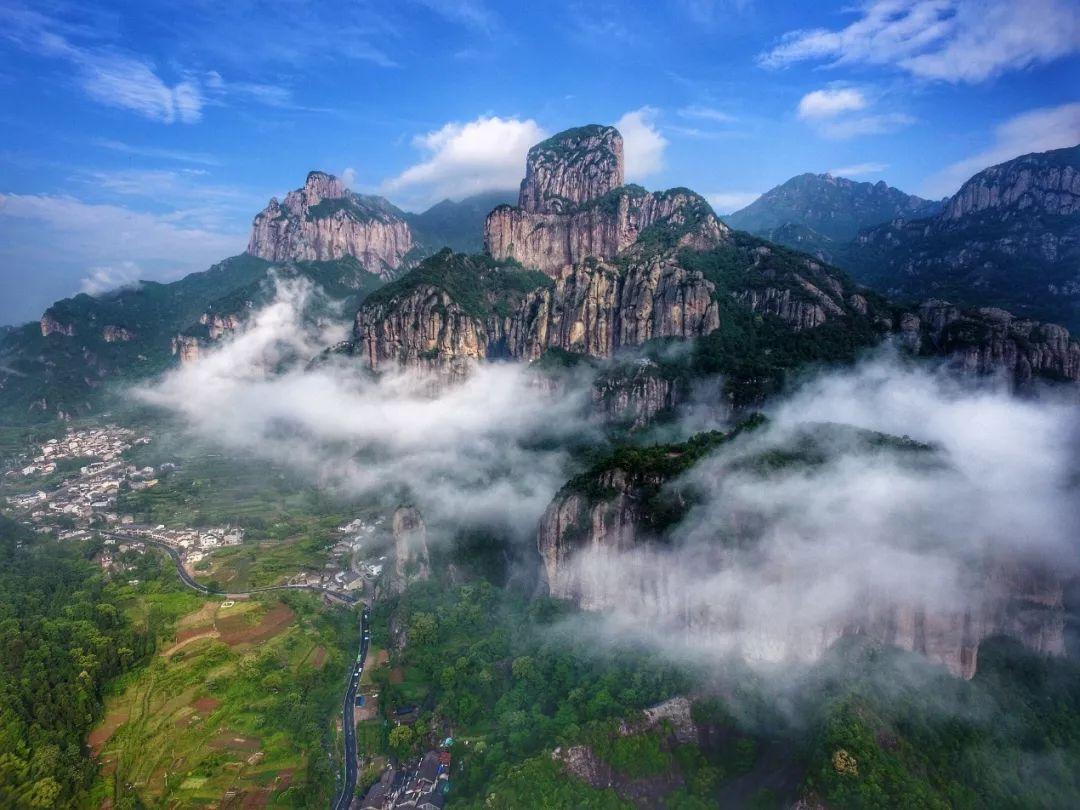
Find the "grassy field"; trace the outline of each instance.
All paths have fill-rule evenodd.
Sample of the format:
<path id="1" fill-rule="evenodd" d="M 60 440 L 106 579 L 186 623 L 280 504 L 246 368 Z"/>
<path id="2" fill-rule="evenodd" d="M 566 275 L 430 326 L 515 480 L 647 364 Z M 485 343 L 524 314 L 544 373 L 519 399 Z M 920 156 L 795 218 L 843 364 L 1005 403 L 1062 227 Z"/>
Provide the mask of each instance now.
<path id="1" fill-rule="evenodd" d="M 323 806 L 333 788 L 333 770 L 326 755 L 355 630 L 355 617 L 341 610 L 324 608 L 316 598 L 306 594 L 289 594 L 281 598 L 227 603 L 171 593 L 161 603 L 133 600 L 132 615 L 184 612 L 173 624 L 175 630 L 149 665 L 118 682 L 106 703 L 105 718 L 90 735 L 89 745 L 102 764 L 101 798 L 125 805 L 132 791 L 144 805 L 175 808 L 215 806 L 224 803 L 241 807 Z"/>
<path id="2" fill-rule="evenodd" d="M 301 571 L 320 572 L 328 556 L 326 550 L 331 538 L 316 534 L 258 542 L 249 542 L 240 546 L 218 549 L 197 564 L 195 570 L 196 578 L 203 583 L 214 582 L 224 590 L 245 591 L 265 586 L 281 584 Z"/>

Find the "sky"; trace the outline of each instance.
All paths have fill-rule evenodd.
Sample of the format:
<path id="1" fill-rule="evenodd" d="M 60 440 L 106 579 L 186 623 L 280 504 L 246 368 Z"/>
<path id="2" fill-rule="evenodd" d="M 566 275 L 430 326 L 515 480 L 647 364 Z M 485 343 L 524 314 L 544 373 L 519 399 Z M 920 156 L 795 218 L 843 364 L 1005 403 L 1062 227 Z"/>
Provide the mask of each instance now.
<path id="1" fill-rule="evenodd" d="M 687 186 L 705 195 L 721 215 L 744 206 L 758 194 L 801 172 L 830 172 L 936 198 L 952 193 L 974 172 L 1017 155 L 1080 143 L 1080 5 L 1074 0 L 881 0 L 808 3 L 743 0 L 500 3 L 493 0 L 397 0 L 390 2 L 147 0 L 135 3 L 0 0 L 0 324 L 34 320 L 51 301 L 83 291 L 94 294 L 141 279 L 171 280 L 244 250 L 252 217 L 272 197 L 299 186 L 311 168 L 339 174 L 358 192 L 382 194 L 409 211 L 484 190 L 517 187 L 526 149 L 547 134 L 585 123 L 615 123 L 625 136 L 628 179 L 652 188 Z"/>

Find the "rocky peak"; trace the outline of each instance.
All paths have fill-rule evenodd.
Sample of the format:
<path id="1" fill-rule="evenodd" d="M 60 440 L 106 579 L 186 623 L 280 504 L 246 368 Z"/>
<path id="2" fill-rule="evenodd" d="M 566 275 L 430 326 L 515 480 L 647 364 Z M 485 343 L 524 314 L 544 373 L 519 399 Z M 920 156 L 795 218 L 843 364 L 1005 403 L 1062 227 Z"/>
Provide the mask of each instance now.
<path id="1" fill-rule="evenodd" d="M 706 200 L 686 188 L 651 193 L 637 185 L 623 185 L 623 139 L 615 128 L 592 125 L 565 131 L 533 147 L 529 152 L 518 207 L 498 206 L 488 217 L 485 227 L 485 248 L 497 260 L 511 259 L 555 277 L 589 259 L 611 260 L 636 244 L 642 235 L 657 225 L 667 228 L 663 246 L 706 249 L 722 242 L 728 229 L 717 220 Z"/>
<path id="2" fill-rule="evenodd" d="M 1029 211 L 1062 216 L 1080 213 L 1080 145 L 1043 153 L 1028 154 L 984 170 L 970 178 L 949 201 L 941 217 L 946 223 L 996 208 L 1004 213 L 1010 211 Z"/>
<path id="3" fill-rule="evenodd" d="M 534 146 L 529 150 L 526 161 L 526 174 L 521 186 L 519 206 L 526 211 L 534 213 L 563 213 L 574 207 L 598 198 L 624 184 L 623 138 L 617 129 L 609 126 L 589 125 L 564 131 Z"/>
<path id="4" fill-rule="evenodd" d="M 349 190 L 337 177 L 320 171 L 308 173 L 304 186 L 288 193 L 282 203 L 275 198 L 255 218 L 247 253 L 272 261 L 330 261 L 353 256 L 370 272 L 388 279 L 404 266 L 406 256 L 413 247 L 413 233 L 403 213 L 383 198 L 359 195 Z"/>

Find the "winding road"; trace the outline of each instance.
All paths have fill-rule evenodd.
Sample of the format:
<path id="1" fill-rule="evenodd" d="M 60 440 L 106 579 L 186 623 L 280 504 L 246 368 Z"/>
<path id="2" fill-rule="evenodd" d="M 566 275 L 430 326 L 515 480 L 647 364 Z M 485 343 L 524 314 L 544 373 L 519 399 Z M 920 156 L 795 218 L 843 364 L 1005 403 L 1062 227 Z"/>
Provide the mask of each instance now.
<path id="1" fill-rule="evenodd" d="M 356 696 L 363 671 L 370 639 L 370 609 L 366 607 L 362 611 L 360 647 L 343 703 L 342 711 L 344 742 L 344 784 L 333 805 L 333 810 L 349 810 L 356 788 L 358 772 L 354 715 Z"/>
<path id="2" fill-rule="evenodd" d="M 352 667 L 349 683 L 342 706 L 342 719 L 345 748 L 343 767 L 344 783 L 332 806 L 333 810 L 348 810 L 355 792 L 358 775 L 354 716 L 356 696 L 361 678 L 370 640 L 370 607 L 364 606 L 361 618 L 361 639 L 357 658 Z M 178 575 L 185 585 L 203 594 L 228 598 L 246 598 L 259 593 L 282 590 L 307 590 L 321 593 L 332 599 L 351 606 L 359 600 L 351 594 L 344 594 L 313 585 L 291 585 L 269 586 L 242 592 L 224 592 L 210 589 L 193 578 L 184 567 L 179 553 L 173 546 L 147 537 L 105 532 L 100 532 L 104 536 L 130 543 L 138 543 L 164 550 L 174 561 Z"/>

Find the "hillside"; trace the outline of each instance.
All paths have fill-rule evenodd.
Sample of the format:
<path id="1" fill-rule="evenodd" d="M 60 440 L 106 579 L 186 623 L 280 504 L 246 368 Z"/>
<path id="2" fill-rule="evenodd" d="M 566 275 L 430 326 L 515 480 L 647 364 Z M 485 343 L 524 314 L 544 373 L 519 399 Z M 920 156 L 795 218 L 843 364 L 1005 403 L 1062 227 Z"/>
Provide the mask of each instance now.
<path id="1" fill-rule="evenodd" d="M 880 181 L 876 183 L 858 182 L 828 174 L 806 173 L 795 177 L 770 190 L 746 207 L 724 218 L 729 226 L 789 244 L 781 238 L 784 226 L 795 225 L 811 230 L 825 240 L 844 242 L 853 239 L 861 229 L 900 218 L 916 218 L 928 216 L 941 209 L 940 203 L 907 194 Z"/>
<path id="2" fill-rule="evenodd" d="M 888 223 L 862 231 L 850 246 L 837 253 L 837 261 L 860 280 L 894 297 L 917 300 L 936 296 L 971 305 L 1002 307 L 1023 316 L 1057 321 L 1073 329 L 1080 328 L 1080 145 L 1070 148 L 1026 155 L 980 172 L 967 181 L 940 212 L 933 217 Z"/>

